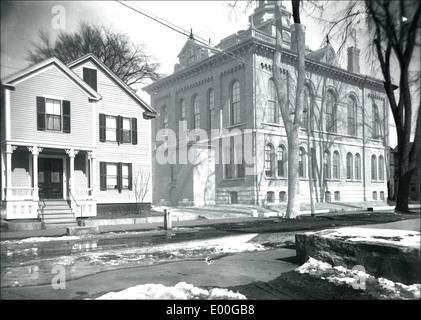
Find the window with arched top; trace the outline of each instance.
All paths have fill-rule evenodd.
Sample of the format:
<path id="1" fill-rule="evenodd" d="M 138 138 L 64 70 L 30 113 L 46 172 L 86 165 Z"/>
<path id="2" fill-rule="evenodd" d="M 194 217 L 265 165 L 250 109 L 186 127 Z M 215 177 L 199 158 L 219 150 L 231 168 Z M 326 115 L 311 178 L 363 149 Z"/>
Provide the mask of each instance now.
<path id="1" fill-rule="evenodd" d="M 272 144 L 266 144 L 265 149 L 265 175 L 268 177 L 272 177 L 273 173 L 273 155 L 274 149 Z"/>
<path id="2" fill-rule="evenodd" d="M 230 96 L 231 100 L 230 117 L 231 121 L 231 125 L 239 124 L 241 119 L 240 114 L 241 109 L 240 90 L 240 84 L 237 80 L 232 83 L 231 88 L 231 94 Z"/>
<path id="3" fill-rule="evenodd" d="M 301 178 L 305 178 L 306 176 L 306 153 L 305 149 L 301 147 L 299 150 L 299 177 Z"/>
<path id="4" fill-rule="evenodd" d="M 208 123 L 207 124 L 208 130 L 210 130 L 212 129 L 214 125 L 215 109 L 215 102 L 214 91 L 215 90 L 211 89 L 208 91 L 207 100 L 208 119 Z"/>
<path id="5" fill-rule="evenodd" d="M 384 181 L 384 160 L 383 156 L 380 155 L 378 159 L 378 180 L 383 181 Z"/>
<path id="6" fill-rule="evenodd" d="M 346 158 L 346 179 L 351 180 L 353 179 L 353 157 L 352 153 L 348 152 Z"/>
<path id="7" fill-rule="evenodd" d="M 161 110 L 162 118 L 162 127 L 165 129 L 169 128 L 168 127 L 168 111 L 166 106 L 164 105 Z"/>
<path id="8" fill-rule="evenodd" d="M 277 169 L 278 177 L 286 177 L 286 159 L 287 161 L 286 154 L 286 149 L 284 145 L 279 145 L 277 151 Z"/>
<path id="9" fill-rule="evenodd" d="M 332 178 L 335 179 L 339 179 L 340 177 L 340 160 L 339 153 L 340 152 L 336 151 L 333 153 L 332 160 Z"/>
<path id="10" fill-rule="evenodd" d="M 361 180 L 361 157 L 359 153 L 356 153 L 354 161 L 355 161 L 355 165 L 354 174 L 355 180 Z"/>
<path id="11" fill-rule="evenodd" d="M 371 160 L 371 179 L 372 181 L 376 181 L 377 179 L 377 159 L 376 155 L 372 155 Z"/>
<path id="12" fill-rule="evenodd" d="M 192 100 L 193 118 L 193 129 L 201 128 L 200 127 L 200 113 L 199 96 L 197 95 L 195 95 Z"/>
<path id="13" fill-rule="evenodd" d="M 268 101 L 266 113 L 266 121 L 270 123 L 277 123 L 278 121 L 277 99 L 275 87 L 275 83 L 274 83 L 273 79 L 270 79 L 268 83 Z"/>
<path id="14" fill-rule="evenodd" d="M 347 126 L 348 134 L 352 136 L 356 136 L 357 134 L 357 124 L 356 120 L 357 110 L 357 104 L 356 100 L 354 96 L 349 96 L 347 102 Z"/>
<path id="15" fill-rule="evenodd" d="M 185 121 L 186 119 L 186 113 L 185 102 L 182 98 L 179 102 L 179 120 L 181 121 Z"/>
<path id="16" fill-rule="evenodd" d="M 337 112 L 336 113 L 337 106 L 336 97 L 332 90 L 328 90 L 326 94 L 326 123 L 326 131 L 329 132 L 336 132 L 337 130 L 337 118 L 336 120 Z"/>

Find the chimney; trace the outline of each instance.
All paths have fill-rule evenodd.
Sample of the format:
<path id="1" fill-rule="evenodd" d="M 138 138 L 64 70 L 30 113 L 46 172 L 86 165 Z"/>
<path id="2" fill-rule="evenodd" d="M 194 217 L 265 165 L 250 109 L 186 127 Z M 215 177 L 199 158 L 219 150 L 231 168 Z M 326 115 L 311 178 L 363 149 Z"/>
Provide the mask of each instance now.
<path id="1" fill-rule="evenodd" d="M 296 52 L 298 51 L 297 40 L 298 42 L 297 35 L 297 28 L 302 27 L 303 31 L 303 41 L 305 41 L 305 37 L 306 27 L 303 25 L 297 24 L 293 23 L 295 24 L 291 24 L 290 41 L 290 50 Z"/>
<path id="2" fill-rule="evenodd" d="M 360 65 L 359 58 L 360 50 L 357 48 L 353 46 L 351 47 L 349 47 L 347 51 L 348 53 L 348 68 L 347 68 L 349 72 L 358 73 L 360 73 Z"/>

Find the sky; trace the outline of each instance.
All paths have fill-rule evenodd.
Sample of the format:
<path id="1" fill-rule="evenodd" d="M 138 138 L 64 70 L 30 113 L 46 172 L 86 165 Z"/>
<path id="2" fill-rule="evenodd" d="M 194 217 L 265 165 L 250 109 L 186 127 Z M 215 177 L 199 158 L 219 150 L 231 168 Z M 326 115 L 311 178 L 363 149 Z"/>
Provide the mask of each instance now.
<path id="1" fill-rule="evenodd" d="M 178 61 L 178 55 L 187 40 L 191 29 L 195 36 L 208 40 L 214 45 L 218 44 L 222 39 L 241 30 L 247 29 L 249 24 L 248 17 L 254 12 L 255 4 L 245 10 L 247 1 L 242 0 L 236 1 L 237 7 L 233 11 L 230 6 L 235 0 L 189 1 L 130 1 L 129 4 L 135 6 L 142 11 L 157 17 L 185 30 L 185 36 L 129 8 L 116 1 L 109 0 L 103 1 L 5 1 L 1 0 L 1 80 L 13 73 L 26 68 L 29 64 L 25 59 L 34 42 L 38 40 L 39 30 L 48 31 L 53 40 L 59 32 L 74 32 L 79 22 L 84 20 L 106 25 L 129 35 L 133 42 L 145 45 L 147 53 L 153 57 L 153 61 L 160 63 L 162 67 L 157 71 L 166 75 L 173 73 L 174 66 Z M 325 34 L 314 20 L 308 18 L 303 14 L 302 21 L 306 28 L 306 45 L 312 50 L 319 49 L 324 39 Z M 361 73 L 366 74 L 372 74 L 364 60 L 364 51 L 361 52 Z M 138 90 L 138 95 L 149 104 L 150 96 L 142 90 Z M 58 15 L 63 13 L 64 18 L 60 25 L 65 29 L 57 29 L 56 25 Z M 364 37 L 360 35 L 357 46 L 364 48 Z M 284 5 L 290 10 L 290 1 L 284 1 Z M 364 36 L 364 30 L 358 30 L 359 34 Z M 342 61 L 341 66 L 346 68 L 346 64 Z"/>

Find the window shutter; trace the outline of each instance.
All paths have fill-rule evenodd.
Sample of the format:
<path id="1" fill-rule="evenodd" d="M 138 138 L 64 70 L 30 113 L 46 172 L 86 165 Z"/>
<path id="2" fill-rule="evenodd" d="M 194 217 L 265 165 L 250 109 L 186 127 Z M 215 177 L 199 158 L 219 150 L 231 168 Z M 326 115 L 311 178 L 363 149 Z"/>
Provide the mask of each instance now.
<path id="1" fill-rule="evenodd" d="M 104 114 L 99 114 L 99 138 L 100 142 L 105 142 L 106 140 L 106 115 Z"/>
<path id="2" fill-rule="evenodd" d="M 38 97 L 37 95 L 36 99 L 37 107 L 37 130 L 45 130 L 45 98 L 43 97 Z"/>
<path id="3" fill-rule="evenodd" d="M 123 142 L 123 126 L 122 121 L 123 123 L 123 117 L 119 116 L 117 116 L 117 130 L 116 134 L 117 138 L 117 143 L 119 144 Z"/>
<path id="4" fill-rule="evenodd" d="M 137 118 L 132 118 L 132 144 L 135 145 L 138 143 L 137 136 Z"/>
<path id="5" fill-rule="evenodd" d="M 129 186 L 129 190 L 132 190 L 133 189 L 132 182 L 132 163 L 129 163 L 128 166 L 128 172 Z"/>
<path id="6" fill-rule="evenodd" d="M 117 184 L 118 192 L 121 193 L 122 189 L 122 164 L 120 161 L 117 166 Z"/>
<path id="7" fill-rule="evenodd" d="M 70 101 L 63 100 L 63 132 L 68 133 L 72 132 L 71 131 L 71 116 L 70 105 Z"/>
<path id="8" fill-rule="evenodd" d="M 107 188 L 107 177 L 106 162 L 100 162 L 100 190 L 106 190 Z"/>
<path id="9" fill-rule="evenodd" d="M 97 91 L 97 69 L 83 68 L 83 80 L 88 84 L 96 91 Z"/>
<path id="10" fill-rule="evenodd" d="M 91 74 L 90 79 L 91 83 L 90 84 L 92 88 L 96 91 L 97 91 L 97 70 L 95 69 L 91 69 Z"/>

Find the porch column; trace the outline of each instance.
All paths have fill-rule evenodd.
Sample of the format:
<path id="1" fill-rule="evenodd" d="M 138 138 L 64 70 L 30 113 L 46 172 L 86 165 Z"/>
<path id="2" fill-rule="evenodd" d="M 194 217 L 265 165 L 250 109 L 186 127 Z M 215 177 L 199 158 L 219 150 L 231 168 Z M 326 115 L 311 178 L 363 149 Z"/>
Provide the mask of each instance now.
<path id="1" fill-rule="evenodd" d="M 12 169 L 11 171 L 12 165 L 12 152 L 16 150 L 17 146 L 7 145 L 6 146 L 6 180 L 5 193 L 6 199 L 10 199 L 12 196 L 12 192 L 10 188 L 12 187 Z"/>
<path id="2" fill-rule="evenodd" d="M 43 148 L 40 148 L 36 146 L 32 147 L 28 147 L 28 150 L 32 153 L 33 169 L 33 200 L 38 202 L 39 198 L 38 177 L 38 157 L 40 152 L 42 152 Z"/>
<path id="3" fill-rule="evenodd" d="M 88 153 L 88 157 L 90 161 L 90 175 L 89 180 L 90 178 L 91 197 L 92 199 L 96 199 L 96 184 L 95 186 L 96 178 L 96 155 L 94 151 L 89 151 Z"/>
<path id="4" fill-rule="evenodd" d="M 70 160 L 70 164 L 69 175 L 70 175 L 69 180 L 69 189 L 73 197 L 74 197 L 74 185 L 73 181 L 74 173 L 74 159 L 77 154 L 80 151 L 72 149 L 68 149 L 64 151 L 68 154 Z"/>

